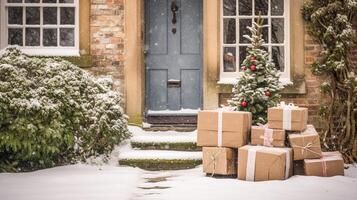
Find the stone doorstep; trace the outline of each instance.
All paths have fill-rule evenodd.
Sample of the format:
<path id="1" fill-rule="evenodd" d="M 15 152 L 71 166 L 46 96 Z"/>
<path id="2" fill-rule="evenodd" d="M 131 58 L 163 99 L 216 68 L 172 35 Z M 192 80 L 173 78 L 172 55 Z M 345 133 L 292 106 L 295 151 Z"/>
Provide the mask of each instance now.
<path id="1" fill-rule="evenodd" d="M 177 142 L 173 143 L 165 142 L 139 142 L 131 141 L 131 144 L 132 148 L 136 149 L 147 150 L 164 150 L 183 151 L 200 151 L 203 149 L 202 148 L 197 146 L 195 142 Z"/>
<path id="2" fill-rule="evenodd" d="M 152 171 L 167 170 L 173 170 L 188 169 L 196 167 L 202 163 L 202 153 L 200 152 L 175 151 L 156 150 L 133 150 L 124 152 L 119 155 L 119 165 L 123 165 L 135 167 L 139 167 L 139 168 Z"/>
<path id="3" fill-rule="evenodd" d="M 119 160 L 119 164 L 122 165 L 126 166 L 137 167 L 146 170 L 152 171 L 171 170 L 179 170 L 195 168 L 197 166 L 202 164 L 202 160 L 192 160 L 164 159 L 121 159 L 123 160 Z"/>

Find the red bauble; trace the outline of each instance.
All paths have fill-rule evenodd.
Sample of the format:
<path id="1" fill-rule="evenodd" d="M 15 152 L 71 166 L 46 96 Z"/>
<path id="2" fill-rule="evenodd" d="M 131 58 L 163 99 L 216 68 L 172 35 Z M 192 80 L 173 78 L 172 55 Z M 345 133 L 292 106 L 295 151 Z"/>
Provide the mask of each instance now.
<path id="1" fill-rule="evenodd" d="M 246 108 L 248 105 L 249 104 L 245 101 L 244 100 L 241 104 L 242 107 Z"/>
<path id="2" fill-rule="evenodd" d="M 271 95 L 270 91 L 265 91 L 265 96 L 269 96 L 268 97 Z"/>
<path id="3" fill-rule="evenodd" d="M 251 65 L 250 68 L 251 71 L 255 71 L 256 70 L 256 66 L 255 65 Z"/>

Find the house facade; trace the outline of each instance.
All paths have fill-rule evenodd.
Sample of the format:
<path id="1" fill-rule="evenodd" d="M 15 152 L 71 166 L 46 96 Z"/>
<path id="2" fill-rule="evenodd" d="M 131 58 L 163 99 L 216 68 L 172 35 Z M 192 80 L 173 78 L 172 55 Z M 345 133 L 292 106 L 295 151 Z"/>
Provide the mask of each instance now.
<path id="1" fill-rule="evenodd" d="M 248 33 L 247 27 L 260 16 L 268 27 L 264 28 L 263 35 L 266 42 L 264 46 L 271 54 L 272 59 L 280 71 L 282 83 L 289 84 L 283 91 L 284 100 L 309 108 L 309 121 L 317 127 L 321 127 L 318 111 L 320 103 L 325 100 L 319 90 L 320 80 L 312 75 L 309 67 L 319 55 L 320 47 L 308 36 L 301 13 L 303 0 L 1 0 L 0 9 L 1 22 L 0 49 L 10 45 L 19 45 L 27 54 L 43 56 L 63 56 L 96 75 L 109 75 L 113 77 L 115 89 L 121 92 L 124 98 L 124 107 L 132 122 L 139 122 L 153 116 L 163 115 L 166 119 L 173 116 L 193 116 L 198 109 L 214 109 L 226 103 L 231 96 L 232 87 L 240 73 L 240 64 L 245 57 L 245 50 L 248 45 L 243 35 Z"/>

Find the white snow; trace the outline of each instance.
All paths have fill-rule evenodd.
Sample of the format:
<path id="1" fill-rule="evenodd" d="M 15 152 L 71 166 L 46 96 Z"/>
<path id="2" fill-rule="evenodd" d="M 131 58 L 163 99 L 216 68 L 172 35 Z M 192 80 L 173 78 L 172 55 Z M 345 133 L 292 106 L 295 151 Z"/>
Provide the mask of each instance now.
<path id="1" fill-rule="evenodd" d="M 140 180 L 142 171 L 137 169 L 125 167 L 118 167 L 104 166 L 98 167 L 79 164 L 77 165 L 73 165 L 49 169 L 28 173 L 17 173 L 19 174 L 4 173 L 0 174 L 0 199 L 3 200 L 85 200 L 126 200 L 130 198 Z"/>
<path id="2" fill-rule="evenodd" d="M 295 176 L 287 180 L 283 181 L 253 182 L 242 181 L 235 179 L 216 178 L 206 177 L 202 172 L 202 167 L 190 170 L 165 172 L 163 176 L 172 176 L 165 182 L 156 183 L 155 186 L 170 187 L 164 190 L 151 190 L 152 193 L 157 192 L 158 194 L 149 199 L 181 200 L 185 199 L 190 200 L 198 200 L 196 199 L 213 200 L 221 199 L 228 200 L 278 200 L 282 199 L 293 200 L 355 200 L 357 196 L 356 183 L 357 185 L 357 167 L 351 167 L 347 172 L 345 177 L 339 176 L 327 178 L 321 177 Z M 143 186 L 147 185 L 146 182 Z"/>
<path id="3" fill-rule="evenodd" d="M 133 133 L 133 137 L 131 139 L 132 142 L 145 143 L 196 143 L 197 139 L 197 131 L 187 132 L 167 131 L 161 131 L 157 132 L 151 131 L 145 131 L 138 127 L 133 126 L 129 126 L 129 130 Z"/>
<path id="4" fill-rule="evenodd" d="M 151 159 L 170 160 L 201 160 L 202 158 L 202 152 L 192 152 L 176 151 L 156 150 L 132 150 L 124 152 L 120 152 L 119 157 L 119 159 Z"/>
<path id="5" fill-rule="evenodd" d="M 327 178 L 320 177 L 294 176 L 287 180 L 283 181 L 250 182 L 242 181 L 232 178 L 215 178 L 207 177 L 202 171 L 202 166 L 190 170 L 151 172 L 145 171 L 135 168 L 104 166 L 92 166 L 79 164 L 25 173 L 12 174 L 10 173 L 0 173 L 0 200 L 7 200 L 109 200 L 147 200 L 151 199 L 162 200 L 196 200 L 200 199 L 211 200 L 223 199 L 228 200 L 246 199 L 253 200 L 278 200 L 282 199 L 293 200 L 354 200 L 357 196 L 357 168 L 354 166 L 345 171 L 347 175 Z M 161 182 L 145 182 L 145 178 L 156 178 L 158 177 L 167 177 Z M 145 187 L 153 189 L 141 189 L 137 187 Z M 158 189 L 158 187 L 169 187 L 166 189 Z"/>

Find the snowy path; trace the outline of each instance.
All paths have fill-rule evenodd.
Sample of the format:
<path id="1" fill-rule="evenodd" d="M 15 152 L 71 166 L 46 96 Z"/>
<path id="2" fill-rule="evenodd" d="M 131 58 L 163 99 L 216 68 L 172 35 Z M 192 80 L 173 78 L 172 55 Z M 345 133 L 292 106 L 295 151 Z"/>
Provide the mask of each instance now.
<path id="1" fill-rule="evenodd" d="M 299 176 L 295 176 L 285 181 L 253 182 L 240 181 L 235 179 L 211 178 L 204 175 L 201 167 L 189 170 L 152 172 L 142 170 L 135 168 L 108 166 L 73 165 L 27 173 L 10 174 L 8 173 L 0 173 L 0 200 L 7 200 L 115 200 L 196 200 L 200 199 L 211 200 L 223 199 L 226 200 L 243 200 L 247 199 L 252 200 L 278 200 L 282 199 L 295 200 L 354 200 L 357 196 L 357 167 L 351 167 L 347 170 L 345 177 L 334 177 L 330 178 Z"/>

